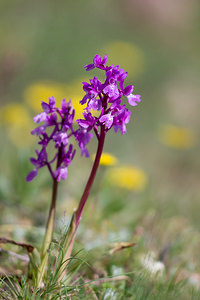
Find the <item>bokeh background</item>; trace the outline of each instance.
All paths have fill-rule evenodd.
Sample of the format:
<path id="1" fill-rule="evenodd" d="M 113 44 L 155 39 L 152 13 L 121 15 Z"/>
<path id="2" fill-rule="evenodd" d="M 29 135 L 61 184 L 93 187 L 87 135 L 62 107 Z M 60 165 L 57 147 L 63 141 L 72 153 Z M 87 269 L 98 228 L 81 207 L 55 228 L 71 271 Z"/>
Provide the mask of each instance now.
<path id="1" fill-rule="evenodd" d="M 127 134 L 123 136 L 109 132 L 104 150 L 116 158 L 118 162 L 107 159 L 100 169 L 91 197 L 88 202 L 80 229 L 83 244 L 87 250 L 108 241 L 132 240 L 138 235 L 146 237 L 143 251 L 150 249 L 157 253 L 168 245 L 176 245 L 177 239 L 186 231 L 189 236 L 178 239 L 181 246 L 173 248 L 179 255 L 183 249 L 191 243 L 189 271 L 196 272 L 200 266 L 195 257 L 196 249 L 188 237 L 193 236 L 196 244 L 199 239 L 200 222 L 199 171 L 200 96 L 200 38 L 200 5 L 198 0 L 167 0 L 149 0 L 145 1 L 127 0 L 94 1 L 90 0 L 46 1 L 0 0 L 0 121 L 0 234 L 20 240 L 27 240 L 39 244 L 38 235 L 42 232 L 47 216 L 51 182 L 47 172 L 42 170 L 32 183 L 25 183 L 26 176 L 32 167 L 29 160 L 37 147 L 35 138 L 29 134 L 34 125 L 32 119 L 35 114 L 40 112 L 40 100 L 47 101 L 49 96 L 54 96 L 59 103 L 64 98 L 71 99 L 78 112 L 77 119 L 81 114 L 79 103 L 83 95 L 81 82 L 89 79 L 95 72 L 86 72 L 83 66 L 91 62 L 95 54 L 108 55 L 108 64 L 117 64 L 130 73 L 125 83 L 135 85 L 135 94 L 141 94 L 142 101 L 132 112 L 131 120 L 127 127 Z M 59 201 L 57 214 L 58 228 L 67 223 L 74 208 L 77 204 L 92 164 L 92 159 L 81 158 L 78 152 L 74 163 L 70 166 L 67 181 L 60 184 Z M 174 260 L 172 265 L 187 262 L 187 254 L 182 254 Z M 89 147 L 91 155 L 95 152 L 96 142 L 94 139 Z"/>

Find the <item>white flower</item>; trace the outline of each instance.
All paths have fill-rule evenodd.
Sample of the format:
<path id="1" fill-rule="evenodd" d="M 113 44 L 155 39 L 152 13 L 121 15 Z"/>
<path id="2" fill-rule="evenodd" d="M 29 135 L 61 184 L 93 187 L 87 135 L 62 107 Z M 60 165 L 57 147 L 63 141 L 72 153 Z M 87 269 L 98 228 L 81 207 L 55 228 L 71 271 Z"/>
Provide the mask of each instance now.
<path id="1" fill-rule="evenodd" d="M 150 252 L 145 255 L 142 255 L 141 259 L 141 263 L 144 268 L 150 272 L 152 276 L 158 275 L 160 276 L 164 273 L 165 267 L 165 265 L 160 261 L 156 261 L 155 258 L 155 254 L 152 252 Z"/>

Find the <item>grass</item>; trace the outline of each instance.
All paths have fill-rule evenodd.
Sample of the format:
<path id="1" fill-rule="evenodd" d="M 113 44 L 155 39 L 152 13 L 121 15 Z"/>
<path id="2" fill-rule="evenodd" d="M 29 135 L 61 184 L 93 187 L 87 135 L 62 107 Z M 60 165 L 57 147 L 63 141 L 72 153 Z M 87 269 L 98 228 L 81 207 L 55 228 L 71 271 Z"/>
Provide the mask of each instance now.
<path id="1" fill-rule="evenodd" d="M 64 226 L 67 222 L 67 214 L 63 219 L 63 212 L 60 216 L 62 220 L 56 230 L 54 242 L 51 247 L 47 275 L 44 281 L 44 287 L 35 292 L 32 286 L 32 281 L 25 276 L 27 269 L 27 263 L 23 263 L 17 256 L 13 256 L 5 251 L 10 250 L 24 256 L 24 252 L 15 246 L 3 247 L 5 253 L 1 252 L 1 270 L 13 275 L 2 276 L 0 292 L 2 299 L 104 299 L 135 299 L 140 300 L 167 299 L 199 299 L 200 295 L 198 272 L 198 253 L 200 238 L 198 231 L 188 219 L 179 215 L 166 215 L 162 213 L 161 204 L 153 202 L 150 190 L 136 194 L 118 189 L 110 189 L 105 181 L 102 181 L 101 190 L 97 190 L 98 185 L 94 188 L 79 230 L 72 258 L 68 266 L 68 275 L 63 283 L 58 288 L 56 273 L 60 266 L 55 267 L 57 257 L 62 254 L 59 244 Z M 38 232 L 34 238 L 34 227 L 24 228 L 22 224 L 16 231 L 9 230 L 8 236 L 15 238 L 21 235 L 21 239 L 30 242 L 39 247 Z M 154 275 L 148 265 L 143 263 L 144 257 L 149 254 L 154 256 L 153 263 L 161 262 L 164 267 L 163 272 Z M 135 242 L 136 246 L 124 247 L 125 242 Z M 63 202 L 67 200 L 60 199 L 58 212 L 62 211 Z M 74 199 L 69 197 L 68 204 L 69 208 L 74 203 Z M 114 201 L 118 202 L 118 210 L 114 205 Z M 62 187 L 59 195 L 63 195 Z M 43 211 L 45 217 L 46 207 Z M 5 254 L 7 259 L 4 264 Z M 149 199 L 149 204 L 145 199 Z"/>
<path id="2" fill-rule="evenodd" d="M 31 278 L 26 277 L 27 271 L 27 261 L 21 259 L 26 253 L 14 245 L 1 245 L 0 259 L 1 286 L 0 293 L 2 299 L 53 299 L 137 299 L 200 299 L 200 285 L 199 264 L 198 260 L 200 239 L 198 214 L 196 210 L 198 206 L 197 197 L 198 189 L 193 181 L 193 197 L 189 197 L 187 185 L 183 186 L 180 180 L 174 185 L 174 176 L 171 170 L 176 170 L 175 176 L 185 170 L 196 176 L 195 151 L 193 157 L 185 155 L 179 155 L 171 150 L 164 149 L 159 158 L 165 157 L 166 161 L 157 168 L 151 169 L 152 175 L 148 177 L 148 183 L 142 191 L 127 190 L 121 187 L 110 184 L 107 170 L 111 167 L 101 167 L 99 171 L 82 219 L 78 233 L 73 256 L 69 264 L 67 277 L 61 285 L 57 287 L 57 272 L 60 267 L 55 268 L 56 258 L 63 253 L 59 246 L 64 229 L 67 225 L 76 206 L 85 182 L 85 172 L 89 173 L 90 160 L 83 161 L 84 169 L 78 168 L 81 162 L 78 156 L 74 163 L 74 169 L 70 168 L 68 181 L 60 186 L 59 192 L 54 241 L 51 247 L 47 275 L 44 280 L 44 287 L 36 291 L 33 286 Z M 1 220 L 0 229 L 1 235 L 19 242 L 27 242 L 40 249 L 43 236 L 50 196 L 51 183 L 45 172 L 28 186 L 24 179 L 29 171 L 28 158 L 30 154 L 28 150 L 17 150 L 6 137 L 2 153 L 1 164 L 5 172 L 0 181 L 1 187 Z M 154 276 L 151 269 L 158 263 L 162 264 L 164 271 Z M 153 255 L 152 264 L 144 263 L 144 256 Z M 160 167 L 164 170 L 161 177 L 157 172 Z M 167 186 L 162 182 L 169 176 Z M 135 246 L 129 246 L 134 241 Z M 187 173 L 183 176 L 187 179 Z"/>

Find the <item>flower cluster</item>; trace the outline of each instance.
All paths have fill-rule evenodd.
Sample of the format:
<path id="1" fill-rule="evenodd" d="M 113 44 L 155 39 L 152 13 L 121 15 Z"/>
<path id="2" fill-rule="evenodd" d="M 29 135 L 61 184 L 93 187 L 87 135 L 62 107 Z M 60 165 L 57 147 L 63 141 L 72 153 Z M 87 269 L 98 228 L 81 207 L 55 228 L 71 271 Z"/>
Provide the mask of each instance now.
<path id="1" fill-rule="evenodd" d="M 50 97 L 48 103 L 42 101 L 43 112 L 37 115 L 33 119 L 35 123 L 43 123 L 39 126 L 30 132 L 32 134 L 38 136 L 40 140 L 38 144 L 42 147 L 40 151 L 36 150 L 37 158 L 31 158 L 30 161 L 34 165 L 34 169 L 29 173 L 26 179 L 27 181 L 31 181 L 37 174 L 39 169 L 45 166 L 47 166 L 53 179 L 55 179 L 58 181 L 66 179 L 67 175 L 67 169 L 73 159 L 75 154 L 75 150 L 73 146 L 69 141 L 70 136 L 74 136 L 76 140 L 78 140 L 82 155 L 84 154 L 88 157 L 88 152 L 86 146 L 90 139 L 92 135 L 86 132 L 84 128 L 80 128 L 74 131 L 73 124 L 75 112 L 70 101 L 67 103 L 65 99 L 63 99 L 61 105 L 61 110 L 55 106 L 55 101 L 54 97 Z M 54 157 L 50 159 L 48 157 L 47 150 L 47 146 L 51 143 L 49 142 L 53 142 L 56 150 Z M 52 165 L 56 160 L 56 166 L 53 172 Z"/>
<path id="2" fill-rule="evenodd" d="M 97 68 L 105 71 L 106 77 L 104 83 L 100 82 L 96 76 L 89 81 L 91 83 L 83 82 L 83 90 L 87 93 L 80 102 L 83 106 L 83 104 L 87 103 L 86 110 L 83 115 L 84 119 L 77 120 L 78 124 L 89 132 L 93 128 L 98 138 L 98 127 L 104 125 L 106 131 L 109 131 L 113 126 L 116 133 L 119 129 L 122 134 L 126 133 L 126 124 L 129 122 L 131 113 L 126 106 L 126 104 L 121 104 L 123 95 L 127 98 L 128 102 L 131 106 L 136 106 L 140 101 L 140 95 L 135 95 L 132 93 L 135 86 L 131 85 L 124 87 L 124 81 L 128 74 L 123 69 L 119 69 L 119 66 L 106 66 L 107 56 L 105 55 L 103 59 L 98 55 L 96 55 L 93 60 L 93 64 L 89 64 L 85 66 L 87 71 Z M 98 117 L 92 115 L 91 110 L 95 110 L 100 112 Z"/>
<path id="3" fill-rule="evenodd" d="M 100 137 L 99 127 L 103 130 L 104 134 L 113 127 L 116 133 L 119 129 L 122 134 L 126 133 L 126 126 L 129 122 L 131 113 L 124 103 L 122 104 L 123 97 L 127 97 L 128 103 L 132 106 L 136 106 L 140 101 L 140 95 L 133 95 L 134 85 L 129 85 L 124 88 L 124 81 L 128 73 L 116 66 L 106 66 L 107 58 L 106 54 L 102 60 L 98 54 L 93 58 L 93 63 L 85 66 L 87 71 L 97 68 L 105 71 L 105 79 L 103 83 L 95 76 L 89 83 L 83 81 L 83 89 L 86 94 L 80 102 L 82 105 L 87 104 L 83 115 L 83 119 L 78 119 L 77 122 L 79 126 L 77 130 L 73 130 L 73 125 L 75 112 L 72 106 L 71 101 L 67 103 L 65 99 L 62 100 L 61 109 L 56 107 L 54 97 L 50 97 L 48 103 L 42 101 L 43 112 L 37 115 L 33 119 L 35 123 L 42 123 L 39 127 L 35 128 L 31 133 L 37 135 L 40 139 L 39 144 L 42 147 L 40 151 L 36 150 L 37 158 L 31 158 L 30 161 L 34 165 L 34 169 L 27 176 L 26 180 L 31 181 L 37 174 L 40 168 L 47 166 L 53 179 L 59 180 L 67 178 L 67 169 L 74 157 L 75 153 L 73 145 L 69 143 L 69 139 L 72 135 L 77 140 L 81 151 L 81 155 L 90 156 L 86 147 L 93 135 L 89 132 L 93 129 L 99 141 Z M 48 159 L 47 148 L 50 142 L 53 142 L 56 149 L 56 153 L 52 159 Z M 99 111 L 98 117 L 93 115 L 91 111 Z M 56 161 L 55 169 L 53 172 L 52 165 Z"/>

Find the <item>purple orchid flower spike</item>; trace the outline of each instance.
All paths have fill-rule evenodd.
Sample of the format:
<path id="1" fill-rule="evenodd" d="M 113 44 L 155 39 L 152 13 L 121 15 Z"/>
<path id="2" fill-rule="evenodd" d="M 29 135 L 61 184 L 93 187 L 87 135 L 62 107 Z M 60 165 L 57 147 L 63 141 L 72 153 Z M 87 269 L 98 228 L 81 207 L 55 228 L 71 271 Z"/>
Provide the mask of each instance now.
<path id="1" fill-rule="evenodd" d="M 83 114 L 83 118 L 76 121 L 80 127 L 76 135 L 76 138 L 79 142 L 79 146 L 82 150 L 82 154 L 89 155 L 85 149 L 85 147 L 91 138 L 90 131 L 93 130 L 98 140 L 98 147 L 95 161 L 86 189 L 80 202 L 79 207 L 76 213 L 76 222 L 79 223 L 84 205 L 88 196 L 88 191 L 93 181 L 99 162 L 103 146 L 106 133 L 113 128 L 116 133 L 119 129 L 123 135 L 126 133 L 126 126 L 130 120 L 131 113 L 125 103 L 123 104 L 125 98 L 131 106 L 136 106 L 140 100 L 140 95 L 136 95 L 132 94 L 134 87 L 133 85 L 124 86 L 124 82 L 129 73 L 127 72 L 117 66 L 106 66 L 107 58 L 106 53 L 103 59 L 98 55 L 94 56 L 93 63 L 85 66 L 86 72 L 96 68 L 100 69 L 105 72 L 105 79 L 102 83 L 96 76 L 88 82 L 83 82 L 83 89 L 86 94 L 80 102 L 81 105 L 86 104 L 85 112 Z M 93 111 L 99 112 L 93 115 Z"/>
<path id="2" fill-rule="evenodd" d="M 37 115 L 33 119 L 35 123 L 39 123 L 41 125 L 31 131 L 31 134 L 36 134 L 39 138 L 38 144 L 42 146 L 41 151 L 36 150 L 37 158 L 31 158 L 30 161 L 35 167 L 28 175 L 26 179 L 28 181 L 32 181 L 37 175 L 39 169 L 45 166 L 47 167 L 53 179 L 58 181 L 66 179 L 67 175 L 67 169 L 74 157 L 75 151 L 71 143 L 69 146 L 69 139 L 73 136 L 78 140 L 82 155 L 84 152 L 86 156 L 90 156 L 86 146 L 90 139 L 88 138 L 92 136 L 91 133 L 81 134 L 82 129 L 74 130 L 73 125 L 75 112 L 72 106 L 71 101 L 67 102 L 63 98 L 61 105 L 61 109 L 57 108 L 54 97 L 50 97 L 48 103 L 42 101 L 41 104 L 43 112 Z M 54 142 L 55 154 L 52 160 L 48 160 L 47 149 L 50 142 Z M 55 171 L 52 170 L 52 166 L 55 160 L 57 160 L 57 163 Z"/>
<path id="3" fill-rule="evenodd" d="M 126 106 L 126 104 L 122 104 L 124 97 L 127 98 L 128 102 L 131 106 L 136 106 L 141 100 L 139 95 L 133 95 L 134 85 L 129 85 L 124 87 L 124 82 L 127 76 L 128 76 L 128 72 L 126 72 L 118 66 L 106 66 L 107 58 L 106 53 L 103 59 L 98 55 L 95 56 L 93 60 L 93 64 L 86 65 L 85 67 L 87 71 L 91 70 L 95 68 L 102 69 L 105 73 L 105 82 L 100 82 L 96 76 L 92 79 L 90 79 L 90 83 L 83 82 L 83 90 L 87 93 L 80 102 L 82 104 L 87 104 L 86 111 L 83 115 L 84 118 L 77 120 L 78 124 L 89 131 L 93 128 L 98 138 L 100 134 L 98 129 L 104 124 L 106 132 L 110 130 L 113 126 L 116 133 L 119 129 L 123 135 L 126 131 L 126 126 L 129 122 L 131 113 Z M 99 115 L 98 117 L 90 115 L 92 110 L 95 111 L 99 111 Z"/>

